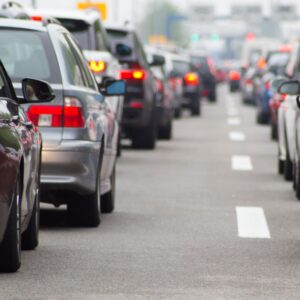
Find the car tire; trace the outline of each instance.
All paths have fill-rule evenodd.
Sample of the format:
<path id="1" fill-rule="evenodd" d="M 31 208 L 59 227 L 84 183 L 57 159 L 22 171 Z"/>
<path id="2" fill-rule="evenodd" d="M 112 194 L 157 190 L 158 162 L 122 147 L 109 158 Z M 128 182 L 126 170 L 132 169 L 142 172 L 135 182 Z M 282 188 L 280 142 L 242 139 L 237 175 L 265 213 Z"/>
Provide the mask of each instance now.
<path id="1" fill-rule="evenodd" d="M 182 114 L 182 108 L 180 107 L 176 108 L 175 107 L 174 114 L 174 118 L 178 119 L 181 118 Z"/>
<path id="2" fill-rule="evenodd" d="M 271 139 L 275 141 L 278 139 L 278 130 L 276 125 L 272 123 L 271 126 Z"/>
<path id="3" fill-rule="evenodd" d="M 153 112 L 150 119 L 150 124 L 146 127 L 142 129 L 138 129 L 134 134 L 132 138 L 132 147 L 136 149 L 140 149 L 151 150 L 155 149 L 157 136 L 157 130 L 156 126 L 155 113 Z"/>
<path id="4" fill-rule="evenodd" d="M 100 219 L 101 183 L 101 169 L 103 156 L 103 152 L 101 149 L 101 153 L 96 182 L 96 189 L 94 193 L 85 196 L 75 195 L 72 200 L 68 202 L 67 208 L 71 224 L 75 226 L 94 227 L 99 226 L 101 220 Z"/>
<path id="5" fill-rule="evenodd" d="M 114 166 L 113 172 L 110 179 L 111 181 L 111 190 L 107 193 L 101 196 L 101 212 L 106 214 L 111 213 L 114 211 L 115 205 L 115 198 L 116 180 L 116 167 Z"/>
<path id="6" fill-rule="evenodd" d="M 288 153 L 287 152 L 287 157 L 285 161 L 284 162 L 284 177 L 286 181 L 291 181 L 293 178 L 293 165 L 292 161 L 291 161 Z"/>
<path id="7" fill-rule="evenodd" d="M 213 89 L 209 95 L 208 98 L 210 102 L 216 102 L 217 100 L 216 89 Z"/>
<path id="8" fill-rule="evenodd" d="M 201 114 L 201 109 L 200 100 L 198 97 L 192 100 L 191 111 L 192 116 L 200 116 Z"/>
<path id="9" fill-rule="evenodd" d="M 33 250 L 38 246 L 39 240 L 39 219 L 40 214 L 39 210 L 40 210 L 39 200 L 39 196 L 37 194 L 36 198 L 32 212 L 31 218 L 28 226 L 26 230 L 22 235 L 22 249 L 25 250 Z"/>
<path id="10" fill-rule="evenodd" d="M 20 268 L 21 262 L 21 180 L 18 175 L 14 190 L 11 209 L 4 238 L 0 246 L 0 272 L 8 272 L 10 273 L 15 272 Z"/>
<path id="11" fill-rule="evenodd" d="M 169 120 L 168 124 L 164 126 L 159 129 L 159 135 L 158 133 L 159 139 L 166 140 L 171 140 L 172 138 L 172 120 Z"/>
<path id="12" fill-rule="evenodd" d="M 283 175 L 284 171 L 284 161 L 282 160 L 278 157 L 278 173 L 279 175 Z"/>

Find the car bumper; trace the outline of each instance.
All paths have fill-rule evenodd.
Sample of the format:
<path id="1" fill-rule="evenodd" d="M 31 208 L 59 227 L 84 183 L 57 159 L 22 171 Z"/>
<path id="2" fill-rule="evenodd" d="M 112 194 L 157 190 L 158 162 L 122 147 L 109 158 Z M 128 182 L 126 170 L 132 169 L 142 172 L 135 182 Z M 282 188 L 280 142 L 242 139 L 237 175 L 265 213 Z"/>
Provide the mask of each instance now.
<path id="1" fill-rule="evenodd" d="M 96 179 L 99 162 L 101 144 L 100 142 L 78 141 L 65 141 L 60 144 L 60 147 L 43 149 L 42 154 L 41 183 L 42 192 L 60 190 L 73 191 L 82 194 L 89 194 L 94 192 L 96 188 Z"/>

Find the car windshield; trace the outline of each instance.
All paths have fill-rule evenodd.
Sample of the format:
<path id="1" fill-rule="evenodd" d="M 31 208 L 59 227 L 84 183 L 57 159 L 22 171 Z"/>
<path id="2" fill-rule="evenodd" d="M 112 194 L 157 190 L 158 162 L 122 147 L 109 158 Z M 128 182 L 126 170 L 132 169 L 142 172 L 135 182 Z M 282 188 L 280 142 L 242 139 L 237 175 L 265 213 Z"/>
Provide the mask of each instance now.
<path id="1" fill-rule="evenodd" d="M 4 29 L 0 29 L 0 40 L 5 42 L 0 45 L 0 57 L 5 67 L 13 82 L 19 82 L 24 78 L 34 78 L 47 81 L 51 83 L 61 83 L 61 78 L 59 69 L 52 46 L 46 33 L 33 31 Z"/>
<path id="2" fill-rule="evenodd" d="M 70 31 L 74 36 L 80 45 L 82 49 L 90 49 L 91 45 L 89 35 L 89 29 L 90 25 L 85 22 L 81 20 L 74 20 L 70 19 L 58 18 L 58 19 L 62 25 Z"/>

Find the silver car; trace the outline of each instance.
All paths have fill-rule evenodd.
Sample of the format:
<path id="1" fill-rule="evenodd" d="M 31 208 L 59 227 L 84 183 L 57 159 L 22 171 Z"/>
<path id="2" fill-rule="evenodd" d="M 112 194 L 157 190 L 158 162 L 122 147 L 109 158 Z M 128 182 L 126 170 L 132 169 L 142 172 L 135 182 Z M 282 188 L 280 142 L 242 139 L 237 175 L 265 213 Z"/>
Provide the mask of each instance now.
<path id="1" fill-rule="evenodd" d="M 40 128 L 43 138 L 42 167 L 41 172 L 42 194 L 41 201 L 51 203 L 57 206 L 61 204 L 67 204 L 71 220 L 76 224 L 88 226 L 97 226 L 100 221 L 100 205 L 103 212 L 112 212 L 114 208 L 114 188 L 116 152 L 117 147 L 118 125 L 109 103 L 99 91 L 97 83 L 73 37 L 64 27 L 54 24 L 47 24 L 39 22 L 11 20 L 0 20 L 0 38 L 5 42 L 0 46 L 3 62 L 17 89 L 20 88 L 20 78 L 29 77 L 46 80 L 52 84 L 56 97 L 54 101 L 46 105 L 32 105 L 27 108 L 27 113 L 32 122 Z M 107 92 L 106 88 L 114 82 L 102 87 L 103 93 Z"/>

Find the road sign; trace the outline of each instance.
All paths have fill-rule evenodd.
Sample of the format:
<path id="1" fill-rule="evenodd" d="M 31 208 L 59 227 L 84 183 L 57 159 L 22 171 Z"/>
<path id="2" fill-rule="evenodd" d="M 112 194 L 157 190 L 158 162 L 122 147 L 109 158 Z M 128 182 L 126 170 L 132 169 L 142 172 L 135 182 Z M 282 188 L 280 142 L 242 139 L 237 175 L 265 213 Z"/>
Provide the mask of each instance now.
<path id="1" fill-rule="evenodd" d="M 103 21 L 104 19 L 104 21 L 108 19 L 107 7 L 106 3 L 100 2 L 79 2 L 77 5 L 78 9 L 82 10 L 90 8 L 94 8 L 98 10 L 100 13 Z"/>
<path id="2" fill-rule="evenodd" d="M 215 10 L 213 5 L 193 5 L 192 9 L 191 10 L 191 15 L 193 19 L 198 21 L 199 22 L 205 22 L 209 20 L 214 20 Z"/>
<path id="3" fill-rule="evenodd" d="M 233 19 L 243 20 L 254 21 L 258 21 L 262 19 L 262 7 L 259 5 L 246 5 L 236 4 L 231 7 L 231 14 Z"/>
<path id="4" fill-rule="evenodd" d="M 296 5 L 283 4 L 273 5 L 273 15 L 274 17 L 279 19 L 280 20 L 296 20 L 297 18 L 297 9 Z"/>

